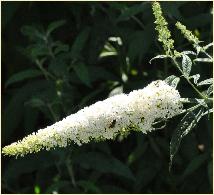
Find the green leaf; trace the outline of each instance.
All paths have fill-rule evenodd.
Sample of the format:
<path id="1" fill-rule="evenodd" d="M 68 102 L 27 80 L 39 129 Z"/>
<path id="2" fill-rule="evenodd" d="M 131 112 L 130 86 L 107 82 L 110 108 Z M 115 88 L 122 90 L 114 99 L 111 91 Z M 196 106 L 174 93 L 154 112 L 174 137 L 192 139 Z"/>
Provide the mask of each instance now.
<path id="1" fill-rule="evenodd" d="M 71 51 L 71 55 L 73 58 L 77 58 L 79 57 L 82 50 L 85 45 L 85 44 L 88 39 L 90 32 L 90 28 L 88 27 L 86 27 L 78 36 L 72 46 Z"/>
<path id="2" fill-rule="evenodd" d="M 22 175 L 25 174 L 31 174 L 35 171 L 37 170 L 41 170 L 43 168 L 47 168 L 53 165 L 54 165 L 54 158 L 52 154 L 47 152 L 41 152 L 36 155 L 30 155 L 24 158 L 19 158 L 15 160 L 10 161 L 4 174 L 4 178 L 11 182 L 12 183 L 19 180 Z"/>
<path id="3" fill-rule="evenodd" d="M 87 153 L 81 154 L 73 159 L 73 162 L 79 165 L 84 168 L 89 169 L 91 169 L 99 171 L 103 173 L 111 173 L 120 176 L 122 176 L 133 181 L 135 178 L 133 174 L 127 165 L 123 163 L 117 159 L 109 155 L 104 154 L 96 152 L 91 152 Z"/>
<path id="4" fill-rule="evenodd" d="M 184 103 L 194 103 L 195 104 L 196 102 L 198 108 L 199 104 L 200 105 L 204 107 L 207 107 L 206 101 L 204 99 L 190 98 L 181 98 L 181 101 Z M 194 107 L 192 107 L 191 110 L 193 109 L 194 111 Z"/>
<path id="5" fill-rule="evenodd" d="M 193 78 L 195 84 L 197 84 L 199 77 L 200 79 L 200 74 L 197 74 L 193 75 L 189 77 L 190 79 Z"/>
<path id="6" fill-rule="evenodd" d="M 26 50 L 26 54 L 32 59 L 33 59 L 33 61 L 37 60 L 38 57 L 42 56 L 46 56 L 50 55 L 49 49 L 48 49 L 47 45 L 39 43 L 37 44 L 35 44 L 31 45 L 24 50 Z"/>
<path id="7" fill-rule="evenodd" d="M 185 136 L 194 128 L 202 117 L 203 116 L 203 112 L 204 108 L 202 107 L 198 107 L 198 108 L 192 111 L 187 112 L 186 114 L 178 125 L 176 129 L 173 133 L 172 138 L 170 144 L 170 158 L 169 169 L 171 169 L 172 161 L 179 148 L 181 141 L 183 138 Z"/>
<path id="8" fill-rule="evenodd" d="M 213 92 L 213 85 L 214 84 L 210 85 L 206 92 L 206 93 L 208 96 L 212 94 Z"/>
<path id="9" fill-rule="evenodd" d="M 65 59 L 66 58 L 60 57 L 62 56 L 57 56 L 57 57 L 51 60 L 49 65 L 48 70 L 49 71 L 58 77 L 62 78 L 64 76 L 69 74 L 68 71 L 68 64 Z"/>
<path id="10" fill-rule="evenodd" d="M 34 69 L 27 69 L 29 70 L 25 70 L 17 73 L 11 76 L 7 81 L 5 85 L 5 87 L 7 87 L 12 84 L 28 79 L 34 78 L 42 75 L 41 71 Z"/>
<path id="11" fill-rule="evenodd" d="M 32 26 L 26 26 L 28 25 L 24 26 L 21 28 L 21 30 L 22 34 L 29 37 L 29 39 L 33 40 L 34 41 L 39 40 L 37 39 L 42 40 L 46 39 L 45 38 L 45 35 L 40 32 L 39 31 L 36 27 Z"/>
<path id="12" fill-rule="evenodd" d="M 9 4 L 7 4 L 7 3 L 1 6 L 2 10 L 1 8 L 1 12 L 2 16 L 1 14 L 2 21 L 1 19 L 2 29 L 5 30 L 2 28 L 5 28 L 7 24 L 11 22 L 11 21 L 14 17 L 15 14 L 19 9 L 21 5 L 17 2 L 16 3 L 14 2 Z"/>
<path id="13" fill-rule="evenodd" d="M 165 55 L 158 55 L 154 57 L 149 61 L 150 65 L 151 63 L 154 59 L 158 59 L 169 58 L 171 56 Z"/>
<path id="14" fill-rule="evenodd" d="M 154 184 L 156 179 L 160 177 L 159 173 L 161 173 L 162 165 L 163 165 L 160 161 L 160 159 L 156 161 L 157 157 L 152 151 L 150 145 L 145 152 L 145 154 L 137 161 L 141 163 L 137 163 L 136 161 L 136 181 L 133 187 L 134 188 L 136 193 L 141 193 L 145 188 L 148 189 L 150 185 L 152 185 Z M 162 155 L 164 155 L 163 153 Z M 146 159 L 145 157 L 146 155 Z M 151 163 L 152 162 L 154 163 Z"/>
<path id="15" fill-rule="evenodd" d="M 118 53 L 116 49 L 110 44 L 112 43 L 106 42 L 106 45 L 105 43 L 104 48 L 101 52 L 99 56 L 99 58 L 101 58 L 109 56 L 114 56 L 118 55 Z"/>
<path id="16" fill-rule="evenodd" d="M 198 83 L 198 86 L 207 85 L 209 85 L 213 83 L 213 78 L 208 78 L 210 79 L 207 79 Z"/>
<path id="17" fill-rule="evenodd" d="M 35 80 L 37 81 L 33 81 L 26 84 L 22 87 L 17 90 L 14 96 L 10 99 L 8 104 L 5 110 L 4 109 L 3 122 L 3 129 L 2 134 L 4 139 L 2 139 L 3 141 L 8 139 L 9 135 L 10 136 L 20 123 L 22 119 L 24 110 L 23 105 L 24 107 L 24 102 L 34 95 L 37 92 L 41 93 L 42 90 L 47 90 L 47 81 L 41 80 Z M 11 119 L 13 119 L 13 121 L 11 124 Z"/>
<path id="18" fill-rule="evenodd" d="M 180 80 L 180 78 L 173 75 L 172 75 L 168 77 L 164 80 L 164 81 L 169 85 L 175 88 L 176 88 Z"/>
<path id="19" fill-rule="evenodd" d="M 135 15 L 139 13 L 144 12 L 144 10 L 148 8 L 148 6 L 145 6 L 147 4 L 148 5 L 148 2 L 143 2 L 143 3 L 132 6 L 123 11 L 123 13 L 115 20 L 118 22 L 126 20 Z"/>
<path id="20" fill-rule="evenodd" d="M 213 108 L 209 109 L 203 113 L 203 116 L 205 116 L 205 115 L 213 113 Z"/>
<path id="21" fill-rule="evenodd" d="M 45 106 L 45 102 L 42 100 L 38 98 L 32 98 L 32 99 L 26 102 L 25 101 L 25 105 L 28 105 L 32 107 L 40 107 Z"/>
<path id="22" fill-rule="evenodd" d="M 112 36 L 114 37 L 109 37 L 108 40 L 112 42 L 114 42 L 120 46 L 124 45 L 123 44 L 121 37 L 116 37 Z"/>
<path id="23" fill-rule="evenodd" d="M 64 20 L 61 20 L 53 22 L 48 25 L 46 33 L 48 37 L 54 30 L 55 30 L 66 23 L 66 21 Z"/>
<path id="24" fill-rule="evenodd" d="M 73 67 L 75 72 L 82 82 L 88 86 L 91 87 L 91 83 L 89 75 L 88 69 L 84 64 L 80 62 L 80 63 L 75 64 Z"/>
<path id="25" fill-rule="evenodd" d="M 190 58 L 186 55 L 183 55 L 182 64 L 182 66 L 183 74 L 188 77 L 190 74 L 192 66 L 192 62 Z"/>
<path id="26" fill-rule="evenodd" d="M 210 47 L 213 46 L 213 43 L 210 43 L 203 47 L 204 50 L 206 50 Z"/>
<path id="27" fill-rule="evenodd" d="M 197 55 L 195 52 L 191 51 L 182 51 L 184 52 L 180 52 L 185 55 L 191 54 L 193 55 Z"/>
<path id="28" fill-rule="evenodd" d="M 208 58 L 197 58 L 192 61 L 196 62 L 200 62 L 211 63 L 214 61 L 212 59 Z"/>
<path id="29" fill-rule="evenodd" d="M 100 55 L 98 56 L 101 58 L 111 56 L 116 56 L 117 54 L 117 52 L 113 51 L 102 51 Z"/>
<path id="30" fill-rule="evenodd" d="M 69 45 L 61 43 L 62 42 L 55 42 L 54 46 L 56 46 L 56 48 L 55 48 L 53 53 L 56 55 L 61 52 L 68 52 L 69 48 Z"/>
<path id="31" fill-rule="evenodd" d="M 205 100 L 203 99 L 197 99 L 195 98 L 196 101 L 198 105 L 200 105 L 204 107 L 208 108 L 208 106 Z"/>
<path id="32" fill-rule="evenodd" d="M 198 168 L 200 168 L 201 165 L 206 161 L 208 157 L 207 153 L 203 154 L 197 156 L 191 160 L 191 161 L 186 168 L 182 176 L 182 180 L 183 179 L 195 172 Z"/>
<path id="33" fill-rule="evenodd" d="M 148 142 L 145 142 L 145 140 L 142 141 L 144 141 L 143 143 L 139 141 L 143 140 L 142 139 L 141 140 L 139 136 L 137 148 L 136 146 L 133 151 L 128 155 L 127 161 L 128 165 L 130 165 L 134 163 L 135 162 L 137 162 L 140 158 L 140 156 L 141 158 L 144 152 L 145 154 L 145 152 L 148 148 Z"/>

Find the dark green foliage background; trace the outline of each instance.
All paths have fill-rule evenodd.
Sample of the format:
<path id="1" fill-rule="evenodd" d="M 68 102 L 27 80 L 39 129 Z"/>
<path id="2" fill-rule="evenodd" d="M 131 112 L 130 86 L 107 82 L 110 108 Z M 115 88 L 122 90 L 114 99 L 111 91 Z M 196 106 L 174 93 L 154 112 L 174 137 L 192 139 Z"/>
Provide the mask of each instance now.
<path id="1" fill-rule="evenodd" d="M 179 75 L 175 67 L 168 60 L 157 60 L 149 65 L 149 60 L 157 54 L 163 54 L 163 50 L 157 40 L 151 6 L 151 2 L 28 2 L 2 2 L 2 109 L 2 147 L 24 137 L 32 132 L 51 124 L 76 111 L 99 100 L 105 99 L 113 89 L 123 87 L 123 91 L 127 93 L 134 89 L 142 88 L 153 80 L 164 79 L 172 74 Z M 145 135 L 141 133 L 134 132 L 126 137 L 119 137 L 114 141 L 87 144 L 80 147 L 73 145 L 65 149 L 59 149 L 49 152 L 45 151 L 18 159 L 2 157 L 2 193 L 51 193 L 55 190 L 59 193 L 212 193 L 212 119 L 204 117 L 196 128 L 183 139 L 178 153 L 175 158 L 171 174 L 168 170 L 169 156 L 169 145 L 172 133 L 182 117 L 176 117 L 168 122 L 166 128 Z M 178 19 L 206 43 L 212 42 L 212 2 L 161 2 L 162 9 L 167 20 L 175 42 L 175 48 L 179 51 L 193 49 L 174 26 Z M 34 60 L 25 54 L 31 50 L 26 48 L 33 43 L 20 32 L 24 25 L 43 26 L 45 30 L 50 23 L 59 20 L 66 20 L 65 24 L 54 31 L 51 35 L 54 41 L 60 41 L 65 44 L 64 49 L 52 59 L 47 53 L 48 58 L 44 64 L 44 68 L 57 78 L 47 81 L 43 75 L 38 75 L 33 78 L 24 80 L 5 86 L 7 80 L 16 73 L 30 69 L 38 70 Z M 116 48 L 118 55 L 99 58 L 106 42 L 112 36 L 121 38 L 124 45 L 121 46 L 114 42 L 110 43 Z M 212 77 L 212 65 L 207 63 L 193 65 L 193 72 L 201 74 L 201 79 Z M 184 80 L 177 86 L 183 97 L 196 97 L 196 95 Z M 50 105 L 55 115 L 55 119 L 48 108 Z M 62 97 L 57 96 L 57 91 L 61 91 Z M 127 82 L 123 78 L 124 73 L 128 78 Z M 130 61 L 130 66 L 126 61 L 127 56 Z M 37 31 L 33 31 L 34 36 Z"/>

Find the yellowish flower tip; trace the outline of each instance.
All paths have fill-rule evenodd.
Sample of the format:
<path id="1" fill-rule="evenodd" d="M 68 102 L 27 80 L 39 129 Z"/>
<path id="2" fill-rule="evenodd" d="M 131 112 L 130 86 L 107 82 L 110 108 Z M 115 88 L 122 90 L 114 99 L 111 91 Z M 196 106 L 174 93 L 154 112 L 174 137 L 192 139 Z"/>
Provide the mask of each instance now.
<path id="1" fill-rule="evenodd" d="M 166 55 L 173 55 L 174 51 L 174 41 L 175 40 L 171 39 L 171 34 L 167 27 L 168 23 L 167 22 L 163 16 L 163 15 L 160 4 L 157 2 L 153 2 L 152 4 L 152 8 L 154 16 L 155 16 L 155 20 L 156 28 L 155 28 L 158 32 L 158 41 L 160 41 L 162 43 L 164 51 L 165 51 Z"/>
<path id="2" fill-rule="evenodd" d="M 31 135 L 29 135 L 26 137 L 21 141 L 15 142 L 8 146 L 5 146 L 2 150 L 2 154 L 10 156 L 19 156 L 17 155 L 23 156 L 28 153 L 31 153 L 40 151 L 43 147 L 44 143 L 40 143 L 39 144 L 40 140 L 34 133 Z"/>
<path id="3" fill-rule="evenodd" d="M 186 29 L 186 26 L 185 26 L 179 22 L 178 23 L 177 21 L 176 26 L 181 32 L 188 41 L 194 44 L 198 45 L 200 41 L 199 40 L 191 31 Z"/>

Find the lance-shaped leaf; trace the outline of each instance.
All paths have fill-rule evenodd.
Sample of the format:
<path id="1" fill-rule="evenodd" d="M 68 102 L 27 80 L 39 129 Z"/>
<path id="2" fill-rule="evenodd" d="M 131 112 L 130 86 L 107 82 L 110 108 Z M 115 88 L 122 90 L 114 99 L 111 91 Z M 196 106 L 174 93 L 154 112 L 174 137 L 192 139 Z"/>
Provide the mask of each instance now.
<path id="1" fill-rule="evenodd" d="M 210 79 L 207 79 L 203 81 L 202 80 L 199 84 L 198 82 L 198 86 L 207 85 L 209 85 L 213 83 L 213 78 L 208 78 Z"/>
<path id="2" fill-rule="evenodd" d="M 64 20 L 58 20 L 60 21 L 56 21 L 49 24 L 47 28 L 47 32 L 46 33 L 48 37 L 54 30 L 55 30 L 61 26 L 65 24 L 66 21 Z"/>
<path id="3" fill-rule="evenodd" d="M 212 94 L 213 92 L 213 85 L 214 84 L 210 85 L 206 92 L 206 93 L 208 96 Z"/>
<path id="4" fill-rule="evenodd" d="M 186 136 L 197 124 L 203 115 L 203 112 L 204 108 L 202 107 L 198 107 L 198 108 L 192 111 L 187 112 L 187 113 L 183 118 L 177 127 L 172 136 L 172 138 L 170 144 L 170 157 L 169 170 L 171 169 L 172 161 L 179 148 L 181 142 L 184 136 Z"/>
<path id="5" fill-rule="evenodd" d="M 192 62 L 190 58 L 186 55 L 183 55 L 182 63 L 182 67 L 183 73 L 185 76 L 189 77 L 191 70 L 192 66 Z"/>
<path id="6" fill-rule="evenodd" d="M 198 168 L 201 168 L 199 167 L 203 165 L 202 164 L 206 161 L 208 157 L 208 153 L 205 153 L 197 156 L 191 161 L 190 162 L 184 171 L 183 176 L 182 174 L 182 179 L 184 179 L 188 176 L 189 176 L 195 172 Z"/>
<path id="7" fill-rule="evenodd" d="M 192 51 L 184 51 L 181 53 L 185 55 L 189 54 L 196 55 L 196 53 Z"/>
<path id="8" fill-rule="evenodd" d="M 194 62 L 201 62 L 212 63 L 214 61 L 212 59 L 208 58 L 198 58 L 194 59 Z"/>
<path id="9" fill-rule="evenodd" d="M 204 50 L 206 50 L 212 46 L 213 46 L 213 43 L 210 43 L 203 47 Z"/>
<path id="10" fill-rule="evenodd" d="M 91 83 L 89 74 L 87 66 L 81 62 L 78 63 L 73 66 L 75 72 L 82 82 L 88 86 L 91 87 Z"/>
<path id="11" fill-rule="evenodd" d="M 150 65 L 151 63 L 154 59 L 158 59 L 169 58 L 171 56 L 165 55 L 158 55 L 154 57 L 149 61 Z"/>
<path id="12" fill-rule="evenodd" d="M 180 80 L 180 78 L 173 75 L 172 75 L 168 77 L 164 80 L 166 83 L 174 88 L 176 88 Z"/>
<path id="13" fill-rule="evenodd" d="M 71 50 L 71 56 L 74 58 L 79 58 L 77 57 L 81 56 L 81 52 L 85 45 L 90 33 L 90 29 L 91 28 L 87 27 L 81 31 L 76 39 L 73 44 Z"/>
<path id="14" fill-rule="evenodd" d="M 22 71 L 15 74 L 10 77 L 7 81 L 5 85 L 5 87 L 7 87 L 12 84 L 28 79 L 34 78 L 42 75 L 42 72 L 38 70 L 34 69 L 27 69 L 29 70 Z"/>

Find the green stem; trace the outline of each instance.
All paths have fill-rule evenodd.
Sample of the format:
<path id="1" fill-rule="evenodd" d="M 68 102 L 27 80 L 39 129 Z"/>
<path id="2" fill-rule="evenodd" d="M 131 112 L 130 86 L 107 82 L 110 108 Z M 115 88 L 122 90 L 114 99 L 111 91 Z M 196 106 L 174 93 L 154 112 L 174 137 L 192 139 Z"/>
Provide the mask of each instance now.
<path id="1" fill-rule="evenodd" d="M 188 98 L 181 98 L 181 102 L 184 103 L 198 103 L 200 101 L 205 99 Z M 213 102 L 213 98 L 207 98 L 206 101 L 206 103 L 212 103 Z"/>
<path id="2" fill-rule="evenodd" d="M 175 58 L 174 56 L 172 59 L 178 69 L 182 74 L 187 81 L 198 94 L 201 98 L 206 100 L 208 98 L 202 94 L 191 82 L 188 77 L 183 74 L 183 72 L 180 67 L 178 63 Z"/>
<path id="3" fill-rule="evenodd" d="M 47 35 L 44 39 L 45 42 L 49 52 L 50 57 L 53 59 L 55 59 L 55 56 L 52 51 L 51 43 L 50 43 Z"/>
<path id="4" fill-rule="evenodd" d="M 213 60 L 212 56 L 209 55 L 204 48 L 197 44 L 196 47 L 196 48 L 199 47 L 200 48 L 200 52 L 204 53 L 205 55 L 213 61 Z"/>
<path id="5" fill-rule="evenodd" d="M 73 170 L 73 167 L 72 167 L 70 159 L 67 159 L 66 162 L 66 166 L 68 170 L 69 175 L 72 183 L 74 187 L 76 187 L 76 183 Z"/>
<path id="6" fill-rule="evenodd" d="M 39 61 L 40 60 L 36 60 L 36 64 L 42 72 L 47 80 L 49 80 L 49 77 L 54 80 L 55 80 L 55 77 L 45 69 L 44 69 L 42 65 Z"/>
<path id="7" fill-rule="evenodd" d="M 189 77 L 184 76 L 189 84 L 191 85 L 194 90 L 198 93 L 200 97 L 206 100 L 208 98 L 206 97 L 194 86 L 188 78 Z"/>
<path id="8" fill-rule="evenodd" d="M 177 116 L 178 116 L 187 112 L 192 111 L 196 109 L 202 105 L 198 104 L 197 105 L 192 107 L 188 109 L 183 110 L 183 111 L 176 115 Z"/>
<path id="9" fill-rule="evenodd" d="M 213 59 L 207 52 L 203 51 L 204 54 L 213 61 Z"/>

